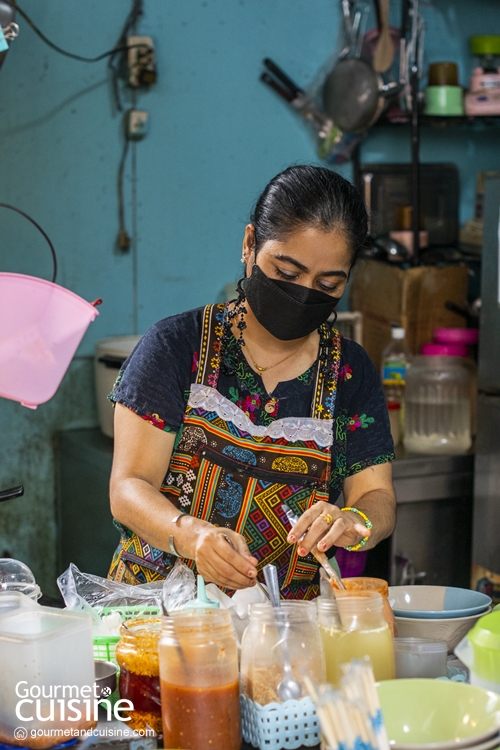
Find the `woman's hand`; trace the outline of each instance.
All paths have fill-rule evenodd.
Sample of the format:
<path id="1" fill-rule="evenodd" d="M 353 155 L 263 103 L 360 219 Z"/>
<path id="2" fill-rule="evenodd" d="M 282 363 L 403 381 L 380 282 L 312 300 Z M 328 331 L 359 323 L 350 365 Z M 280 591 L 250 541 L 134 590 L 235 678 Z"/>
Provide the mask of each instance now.
<path id="1" fill-rule="evenodd" d="M 257 560 L 250 555 L 246 542 L 243 536 L 231 530 L 214 526 L 202 521 L 197 532 L 193 552 L 188 556 L 195 560 L 198 572 L 208 582 L 231 589 L 241 589 L 254 585 L 257 574 Z"/>
<path id="2" fill-rule="evenodd" d="M 304 512 L 297 524 L 291 531 L 288 537 L 289 543 L 298 543 L 298 552 L 300 556 L 308 554 L 316 544 L 322 553 L 334 545 L 343 547 L 357 545 L 363 538 L 369 537 L 362 550 L 371 549 L 382 540 L 388 537 L 394 530 L 396 518 L 396 501 L 392 481 L 392 468 L 390 462 L 373 465 L 347 478 L 344 483 L 343 490 L 345 507 L 354 507 L 364 513 L 370 520 L 373 526 L 371 530 L 367 529 L 361 516 L 351 511 L 342 511 L 335 505 L 320 501 Z M 332 516 L 333 522 L 329 525 L 322 514 Z M 307 535 L 299 542 L 303 534 Z"/>
<path id="3" fill-rule="evenodd" d="M 298 543 L 298 555 L 305 556 L 316 546 L 323 553 L 334 545 L 341 547 L 356 545 L 362 538 L 370 536 L 370 531 L 364 524 L 361 517 L 352 511 L 342 511 L 336 506 L 324 501 L 319 501 L 301 515 L 299 520 L 288 535 L 288 542 L 293 543 Z M 305 534 L 304 540 L 300 538 Z"/>

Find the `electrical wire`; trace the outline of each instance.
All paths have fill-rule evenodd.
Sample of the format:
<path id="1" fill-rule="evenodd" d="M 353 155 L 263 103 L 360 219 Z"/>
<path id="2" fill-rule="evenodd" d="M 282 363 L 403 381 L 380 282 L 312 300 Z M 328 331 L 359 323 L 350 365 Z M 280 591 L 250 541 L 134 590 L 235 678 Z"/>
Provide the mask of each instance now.
<path id="1" fill-rule="evenodd" d="M 115 56 L 119 53 L 138 47 L 144 47 L 144 44 L 128 45 L 115 48 L 95 57 L 88 57 L 82 56 L 66 51 L 47 38 L 44 33 L 40 30 L 26 13 L 19 6 L 14 0 L 1 0 L 13 8 L 19 13 L 38 36 L 50 47 L 57 52 L 65 56 L 79 61 L 92 63 L 100 61 L 108 57 Z"/>
<path id="2" fill-rule="evenodd" d="M 49 245 L 52 255 L 54 268 L 53 273 L 52 281 L 54 284 L 56 279 L 57 273 L 57 259 L 54 247 L 50 239 L 46 233 L 36 221 L 25 212 L 9 204 L 4 203 L 0 203 L 0 207 L 6 208 L 14 211 L 21 215 L 34 225 L 40 232 L 46 240 Z"/>

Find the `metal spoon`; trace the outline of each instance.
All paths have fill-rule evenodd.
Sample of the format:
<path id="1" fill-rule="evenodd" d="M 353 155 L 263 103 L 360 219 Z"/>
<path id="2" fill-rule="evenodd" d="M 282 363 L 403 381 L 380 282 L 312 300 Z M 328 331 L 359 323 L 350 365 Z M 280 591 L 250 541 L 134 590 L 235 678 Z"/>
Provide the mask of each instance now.
<path id="1" fill-rule="evenodd" d="M 303 693 L 303 689 L 301 683 L 294 678 L 292 672 L 288 648 L 287 637 L 287 630 L 286 626 L 280 625 L 278 621 L 278 617 L 275 617 L 276 621 L 276 625 L 281 638 L 281 647 L 283 660 L 284 676 L 277 687 L 277 693 L 280 701 L 284 702 L 288 700 L 297 700 L 301 698 Z M 279 584 L 277 570 L 274 565 L 269 564 L 263 567 L 264 576 L 273 607 L 280 608 L 280 601 Z"/>

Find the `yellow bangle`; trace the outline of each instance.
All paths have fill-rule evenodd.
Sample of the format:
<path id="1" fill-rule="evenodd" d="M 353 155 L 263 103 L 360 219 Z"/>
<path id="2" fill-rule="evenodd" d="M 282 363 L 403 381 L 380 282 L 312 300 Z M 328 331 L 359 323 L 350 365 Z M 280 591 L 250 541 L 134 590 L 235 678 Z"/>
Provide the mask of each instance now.
<path id="1" fill-rule="evenodd" d="M 371 530 L 373 528 L 373 524 L 363 512 L 358 509 L 354 507 L 346 507 L 339 509 L 342 511 L 350 511 L 355 513 L 360 516 L 363 520 L 365 524 L 367 529 Z M 366 536 L 357 544 L 344 547 L 345 550 L 352 551 L 357 551 L 361 549 L 366 543 L 370 537 Z"/>

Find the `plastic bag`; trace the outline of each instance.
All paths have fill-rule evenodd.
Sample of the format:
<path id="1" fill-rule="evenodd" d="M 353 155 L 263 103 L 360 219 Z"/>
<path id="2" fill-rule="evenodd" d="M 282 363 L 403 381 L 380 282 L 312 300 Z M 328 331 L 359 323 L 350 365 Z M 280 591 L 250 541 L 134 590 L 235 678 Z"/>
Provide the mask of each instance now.
<path id="1" fill-rule="evenodd" d="M 195 575 L 188 566 L 178 559 L 173 568 L 163 583 L 162 594 L 162 601 L 164 613 L 168 614 L 173 611 L 181 609 L 186 605 L 188 601 L 195 599 L 197 594 Z"/>
<path id="2" fill-rule="evenodd" d="M 58 577 L 57 583 L 68 610 L 85 612 L 91 616 L 93 623 L 94 635 L 111 635 L 109 625 L 103 624 L 100 613 L 100 609 L 106 607 L 133 607 L 140 606 L 161 608 L 161 598 L 163 581 L 153 583 L 134 586 L 110 580 L 91 574 L 81 572 L 75 564 L 71 563 L 68 569 Z"/>

